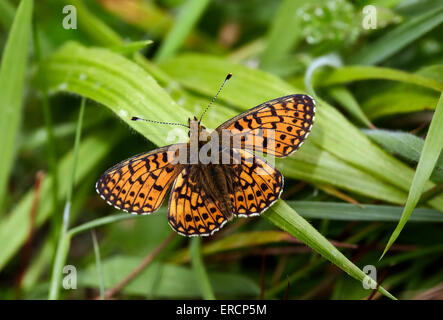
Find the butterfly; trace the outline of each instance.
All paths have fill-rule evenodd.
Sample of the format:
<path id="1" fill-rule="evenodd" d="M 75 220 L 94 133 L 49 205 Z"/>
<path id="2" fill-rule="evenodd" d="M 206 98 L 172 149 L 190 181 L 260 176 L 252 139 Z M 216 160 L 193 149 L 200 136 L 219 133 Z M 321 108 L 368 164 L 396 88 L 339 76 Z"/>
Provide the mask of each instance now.
<path id="1" fill-rule="evenodd" d="M 168 221 L 173 230 L 183 236 L 208 236 L 213 234 L 234 217 L 250 217 L 260 215 L 280 197 L 283 189 L 283 175 L 264 159 L 252 152 L 258 152 L 277 157 L 286 157 L 298 149 L 303 143 L 310 132 L 315 117 L 315 100 L 309 96 L 302 94 L 294 94 L 267 101 L 223 123 L 211 133 L 201 124 L 201 119 L 231 75 L 229 74 L 215 97 L 199 119 L 188 120 L 190 142 L 167 146 L 134 156 L 108 169 L 99 179 L 96 184 L 97 193 L 111 205 L 124 211 L 141 215 L 152 213 L 160 207 L 172 184 L 168 207 Z M 145 120 L 134 116 L 132 120 Z M 201 158 L 202 150 L 205 157 Z M 223 136 L 229 139 L 219 139 Z"/>

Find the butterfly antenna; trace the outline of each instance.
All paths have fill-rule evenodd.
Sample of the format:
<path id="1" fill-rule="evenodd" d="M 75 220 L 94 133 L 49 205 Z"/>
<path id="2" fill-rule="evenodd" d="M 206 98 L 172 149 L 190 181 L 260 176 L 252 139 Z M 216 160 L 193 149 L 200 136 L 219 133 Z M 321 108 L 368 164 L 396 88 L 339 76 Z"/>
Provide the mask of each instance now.
<path id="1" fill-rule="evenodd" d="M 224 81 L 220 87 L 217 93 L 214 97 L 210 103 L 206 108 L 202 114 L 199 120 L 199 124 L 200 123 L 203 117 L 207 111 L 211 106 L 218 96 L 224 86 L 227 82 L 232 76 L 232 73 L 229 73 L 226 77 Z"/>
<path id="2" fill-rule="evenodd" d="M 145 119 L 137 117 L 132 117 L 131 120 L 134 121 L 143 121 L 150 122 L 158 124 L 174 125 L 183 126 L 187 128 L 189 128 L 189 126 L 184 124 L 178 123 L 163 122 L 159 121 Z"/>

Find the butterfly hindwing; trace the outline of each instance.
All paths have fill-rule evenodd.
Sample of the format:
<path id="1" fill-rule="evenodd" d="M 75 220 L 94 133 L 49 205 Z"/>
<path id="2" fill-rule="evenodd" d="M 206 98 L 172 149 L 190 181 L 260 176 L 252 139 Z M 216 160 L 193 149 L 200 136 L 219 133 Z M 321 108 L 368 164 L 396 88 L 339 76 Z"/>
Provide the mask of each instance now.
<path id="1" fill-rule="evenodd" d="M 240 163 L 237 168 L 231 171 L 232 177 L 231 201 L 233 205 L 233 213 L 240 217 L 246 217 L 259 215 L 272 205 L 279 197 L 283 189 L 283 177 L 280 172 L 263 159 L 246 150 L 234 149 L 233 154 L 240 153 Z"/>
<path id="2" fill-rule="evenodd" d="M 315 102 L 310 96 L 297 94 L 283 97 L 263 103 L 225 122 L 217 128 L 218 133 L 226 129 L 230 131 L 234 138 L 239 139 L 242 148 L 252 150 L 279 157 L 284 157 L 289 155 L 300 147 L 308 135 L 314 120 L 315 112 Z"/>
<path id="3" fill-rule="evenodd" d="M 201 184 L 198 175 L 201 174 L 202 167 L 198 165 L 188 165 L 183 168 L 173 185 L 169 201 L 168 216 L 169 223 L 174 230 L 183 235 L 188 236 L 207 236 L 212 234 L 221 228 L 228 221 L 221 210 L 220 201 L 207 193 Z"/>
<path id="4" fill-rule="evenodd" d="M 97 182 L 96 189 L 102 198 L 118 209 L 137 214 L 148 214 L 158 209 L 165 197 L 168 188 L 179 173 L 182 165 L 174 163 L 175 149 L 168 146 L 155 150 L 132 157 L 116 165 L 105 172 Z"/>

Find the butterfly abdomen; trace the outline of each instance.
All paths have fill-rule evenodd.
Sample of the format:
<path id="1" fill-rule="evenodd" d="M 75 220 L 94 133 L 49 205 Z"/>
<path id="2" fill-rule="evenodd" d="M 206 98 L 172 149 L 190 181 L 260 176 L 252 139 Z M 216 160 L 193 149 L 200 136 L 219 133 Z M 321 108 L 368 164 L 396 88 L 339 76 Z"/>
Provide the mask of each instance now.
<path id="1" fill-rule="evenodd" d="M 203 186 L 207 193 L 214 199 L 219 199 L 218 203 L 220 210 L 227 219 L 231 219 L 233 216 L 233 209 L 230 197 L 230 190 L 226 176 L 222 166 L 215 164 L 209 164 L 207 165 L 202 165 Z"/>

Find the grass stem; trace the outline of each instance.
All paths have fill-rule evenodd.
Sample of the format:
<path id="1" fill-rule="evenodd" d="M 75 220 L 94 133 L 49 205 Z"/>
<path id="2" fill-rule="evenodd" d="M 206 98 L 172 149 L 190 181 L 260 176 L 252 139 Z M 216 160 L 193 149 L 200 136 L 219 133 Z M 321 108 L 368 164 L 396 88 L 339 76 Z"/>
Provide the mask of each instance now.
<path id="1" fill-rule="evenodd" d="M 78 151 L 80 143 L 82 125 L 86 98 L 83 97 L 81 102 L 74 144 L 74 151 L 71 175 L 71 181 L 68 189 L 66 202 L 63 213 L 63 219 L 61 232 L 59 236 L 59 241 L 57 247 L 50 284 L 49 295 L 49 300 L 55 300 L 59 298 L 59 293 L 62 270 L 66 261 L 69 249 L 71 236 L 68 232 L 73 189 L 78 158 Z"/>

